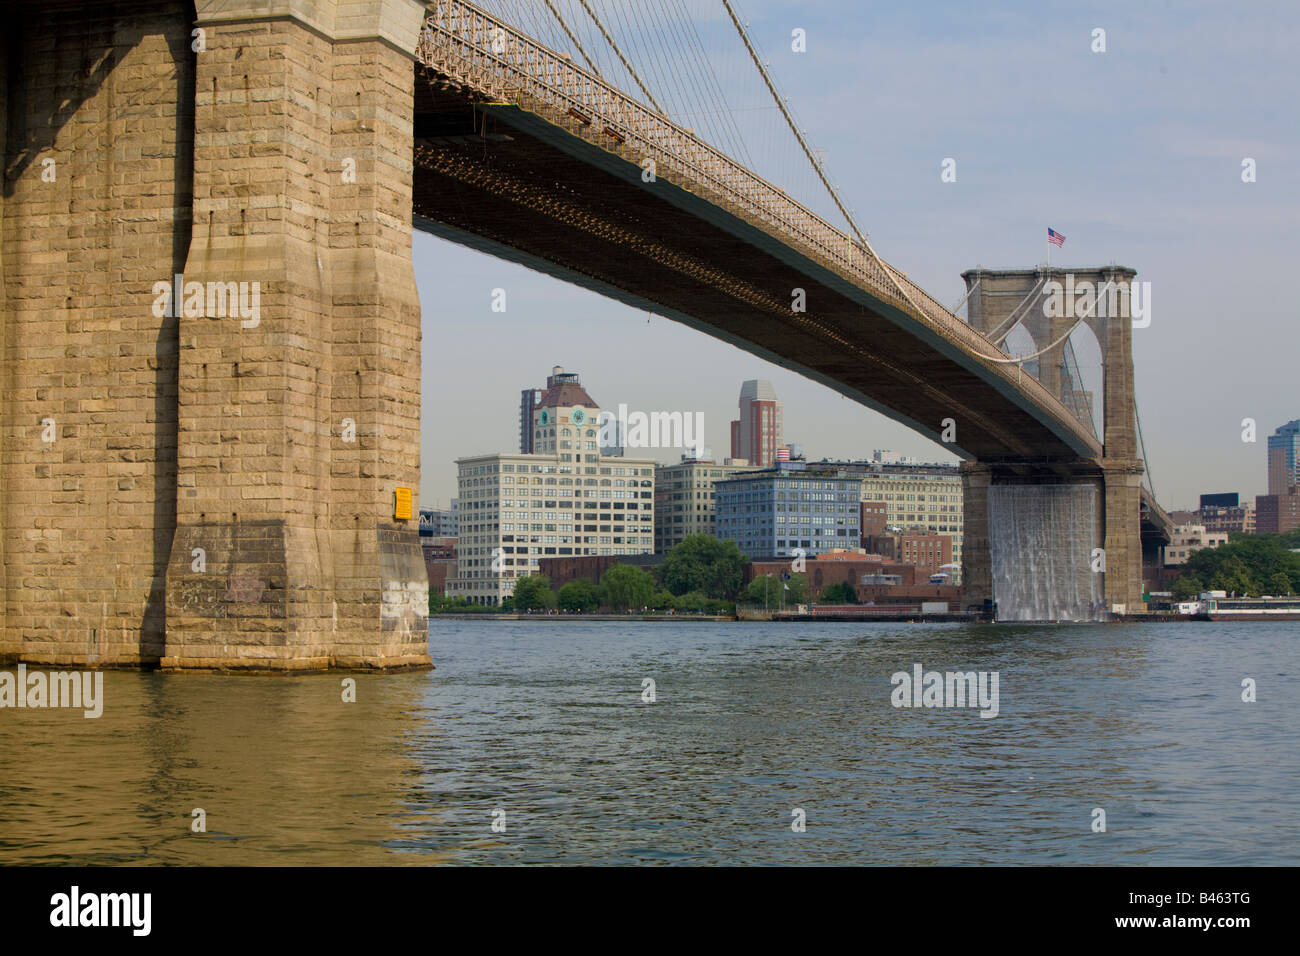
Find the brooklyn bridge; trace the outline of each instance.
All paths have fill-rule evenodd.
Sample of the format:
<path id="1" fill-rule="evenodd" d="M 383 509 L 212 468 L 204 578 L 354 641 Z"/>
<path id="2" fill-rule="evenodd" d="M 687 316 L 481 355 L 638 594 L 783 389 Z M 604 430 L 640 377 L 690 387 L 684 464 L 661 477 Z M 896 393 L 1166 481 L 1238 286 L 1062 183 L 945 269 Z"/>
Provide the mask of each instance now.
<path id="1" fill-rule="evenodd" d="M 1088 591 L 1105 613 L 1142 609 L 1142 557 L 1168 535 L 1168 521 L 1147 488 L 1136 416 L 1128 300 L 1134 268 L 968 270 L 962 319 L 881 257 L 851 218 L 838 227 L 662 111 L 647 88 L 620 89 L 589 59 L 556 49 L 506 18 L 461 0 L 142 0 L 113 3 L 11 3 L 0 55 L 0 149 L 4 156 L 0 265 L 0 659 L 91 666 L 295 670 L 427 667 L 427 583 L 408 495 L 419 487 L 421 310 L 411 259 L 412 230 L 426 231 L 678 321 L 815 380 L 934 439 L 963 460 L 966 607 L 1005 607 L 1026 556 L 1051 587 Z M 1049 314 L 1041 299 L 1066 274 L 1114 293 L 1120 306 Z M 1067 495 L 1069 528 L 1045 545 L 1026 524 L 1007 524 L 1007 507 L 1053 509 Z M 1085 388 L 1070 346 L 1077 327 L 1095 335 L 1104 368 L 1100 395 Z M 595 21 L 630 76 L 638 75 L 615 31 Z M 1035 343 L 1030 353 L 1007 346 L 1013 328 Z"/>

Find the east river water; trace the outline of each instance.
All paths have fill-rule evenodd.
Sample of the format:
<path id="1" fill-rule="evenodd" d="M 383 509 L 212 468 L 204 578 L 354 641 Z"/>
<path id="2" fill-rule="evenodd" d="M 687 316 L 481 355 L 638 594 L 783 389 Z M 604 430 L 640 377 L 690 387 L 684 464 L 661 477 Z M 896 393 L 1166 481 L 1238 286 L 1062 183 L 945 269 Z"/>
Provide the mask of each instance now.
<path id="1" fill-rule="evenodd" d="M 356 703 L 342 702 L 342 674 L 287 678 L 105 673 L 103 716 L 87 720 L 79 710 L 0 709 L 0 864 L 716 864 L 1300 864 L 1300 623 L 1007 626 L 876 624 L 597 623 L 436 620 L 429 626 L 434 672 L 356 677 Z M 891 674 L 924 670 L 998 672 L 999 715 L 983 719 L 978 709 L 892 707 Z M 1241 701 L 1246 677 L 1256 682 L 1257 702 Z M 193 832 L 194 809 L 203 809 L 207 832 Z M 1093 832 L 1096 808 L 1104 809 L 1106 832 Z"/>

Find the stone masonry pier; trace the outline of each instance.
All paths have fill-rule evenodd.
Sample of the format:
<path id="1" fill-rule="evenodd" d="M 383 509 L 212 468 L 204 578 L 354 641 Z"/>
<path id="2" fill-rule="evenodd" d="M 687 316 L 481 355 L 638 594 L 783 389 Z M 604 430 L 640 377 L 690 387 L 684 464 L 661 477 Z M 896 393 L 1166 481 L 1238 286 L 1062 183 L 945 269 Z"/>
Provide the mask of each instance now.
<path id="1" fill-rule="evenodd" d="M 41 664 L 286 671 L 427 667 L 427 582 L 414 521 L 395 518 L 395 491 L 419 486 L 419 309 L 410 255 L 413 62 L 424 6 L 413 0 L 201 0 L 197 3 L 152 2 L 100 4 L 24 3 L 9 8 L 0 53 L 0 146 L 5 160 L 0 215 L 0 349 L 0 658 Z"/>
<path id="2" fill-rule="evenodd" d="M 962 274 L 968 286 L 970 324 L 987 335 L 1000 336 L 1020 323 L 1029 333 L 1038 352 L 1039 380 L 1064 402 L 1091 410 L 1092 395 L 1081 392 L 1082 383 L 1071 380 L 1073 371 L 1063 339 L 1079 321 L 1094 333 L 1101 351 L 1103 371 L 1102 420 L 1104 456 L 1070 462 L 1009 458 L 972 461 L 962 464 L 964 497 L 963 604 L 980 609 L 997 600 L 992 575 L 993 558 L 989 506 L 990 488 L 999 485 L 1075 485 L 1096 487 L 1098 505 L 1094 541 L 1104 552 L 1104 608 L 1117 613 L 1142 609 L 1141 477 L 1144 465 L 1138 455 L 1132 357 L 1132 327 L 1128 290 L 1136 275 L 1133 269 L 1116 266 L 1020 270 L 970 270 Z M 1068 290 L 1083 282 L 1094 290 L 1110 285 L 1119 290 L 1105 304 L 1082 297 L 1058 302 L 1067 314 L 1055 316 L 1056 307 L 1043 307 L 1056 282 Z"/>

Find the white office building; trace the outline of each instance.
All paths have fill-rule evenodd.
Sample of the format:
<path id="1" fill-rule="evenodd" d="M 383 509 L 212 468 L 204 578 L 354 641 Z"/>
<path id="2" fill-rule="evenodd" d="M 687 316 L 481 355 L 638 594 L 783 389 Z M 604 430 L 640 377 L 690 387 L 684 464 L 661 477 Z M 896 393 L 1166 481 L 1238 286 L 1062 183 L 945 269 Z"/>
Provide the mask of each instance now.
<path id="1" fill-rule="evenodd" d="M 493 606 L 512 594 L 516 580 L 537 571 L 541 557 L 650 553 L 654 548 L 654 460 L 603 456 L 598 437 L 600 409 L 581 386 L 575 373 L 566 373 L 549 387 L 533 409 L 533 454 L 493 454 L 458 459 L 459 532 L 456 575 L 447 582 L 447 595 Z"/>

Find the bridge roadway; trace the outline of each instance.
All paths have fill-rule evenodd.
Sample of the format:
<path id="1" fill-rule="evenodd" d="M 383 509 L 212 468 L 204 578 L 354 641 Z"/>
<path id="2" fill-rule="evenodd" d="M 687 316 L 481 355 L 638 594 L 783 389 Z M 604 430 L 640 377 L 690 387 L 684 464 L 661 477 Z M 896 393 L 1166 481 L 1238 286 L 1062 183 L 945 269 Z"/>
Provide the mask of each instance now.
<path id="1" fill-rule="evenodd" d="M 415 88 L 414 151 L 414 211 L 416 228 L 571 281 L 631 305 L 662 314 L 820 382 L 950 447 L 958 456 L 989 462 L 1075 462 L 1102 457 L 1102 445 L 1060 400 L 1013 364 L 988 361 L 1002 352 L 896 271 L 892 275 L 851 239 L 691 134 L 521 33 L 461 0 L 439 0 L 432 8 L 417 54 L 424 68 Z M 806 311 L 794 311 L 795 289 L 803 289 Z M 646 182 L 646 160 L 654 160 L 654 180 Z"/>

